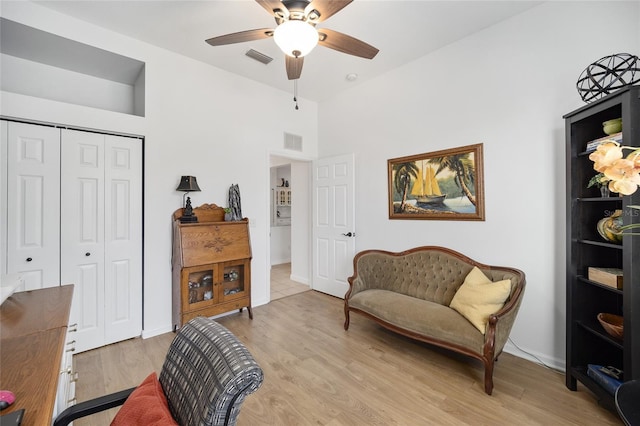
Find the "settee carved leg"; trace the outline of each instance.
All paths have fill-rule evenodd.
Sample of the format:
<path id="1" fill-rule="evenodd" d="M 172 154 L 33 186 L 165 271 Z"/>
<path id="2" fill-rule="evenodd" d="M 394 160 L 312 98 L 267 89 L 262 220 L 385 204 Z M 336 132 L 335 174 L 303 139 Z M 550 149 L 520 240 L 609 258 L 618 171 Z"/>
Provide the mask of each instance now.
<path id="1" fill-rule="evenodd" d="M 350 323 L 350 317 L 348 308 L 345 304 L 345 316 L 344 329 L 347 330 L 348 330 Z"/>
<path id="2" fill-rule="evenodd" d="M 484 373 L 484 386 L 486 394 L 491 395 L 493 388 L 493 377 L 494 359 L 486 360 L 484 362 L 485 375 Z"/>

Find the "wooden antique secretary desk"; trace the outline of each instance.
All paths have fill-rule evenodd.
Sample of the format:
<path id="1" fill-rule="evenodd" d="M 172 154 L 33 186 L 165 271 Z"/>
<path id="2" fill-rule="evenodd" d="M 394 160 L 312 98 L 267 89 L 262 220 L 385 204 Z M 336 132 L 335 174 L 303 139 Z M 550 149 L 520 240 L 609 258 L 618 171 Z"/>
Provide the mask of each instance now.
<path id="1" fill-rule="evenodd" d="M 248 219 L 224 222 L 224 210 L 214 204 L 205 204 L 192 210 L 199 222 L 181 223 L 180 219 L 184 209 L 178 209 L 173 215 L 173 257 L 172 261 L 173 325 L 174 330 L 196 316 L 213 316 L 236 309 L 242 311 L 246 306 L 250 318 L 253 318 L 251 307 L 251 252 Z"/>

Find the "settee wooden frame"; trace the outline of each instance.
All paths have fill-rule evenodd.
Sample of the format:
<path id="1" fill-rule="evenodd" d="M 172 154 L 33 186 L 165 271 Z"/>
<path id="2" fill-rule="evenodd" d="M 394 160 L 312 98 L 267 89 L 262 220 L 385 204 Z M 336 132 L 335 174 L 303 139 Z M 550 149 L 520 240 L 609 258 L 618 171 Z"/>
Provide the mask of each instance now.
<path id="1" fill-rule="evenodd" d="M 493 375 L 494 365 L 504 346 L 496 348 L 496 334 L 498 325 L 502 319 L 509 315 L 512 318 L 509 331 L 521 303 L 526 283 L 525 275 L 521 270 L 514 268 L 488 265 L 476 261 L 458 252 L 447 248 L 436 246 L 423 246 L 400 252 L 393 252 L 381 250 L 367 250 L 360 252 L 354 257 L 353 264 L 354 273 L 348 280 L 350 287 L 344 297 L 344 310 L 345 316 L 344 329 L 348 331 L 350 323 L 350 312 L 356 312 L 376 322 L 385 328 L 401 335 L 475 358 L 481 360 L 484 366 L 484 390 L 486 394 L 491 395 L 493 390 Z M 482 352 L 477 352 L 450 342 L 402 328 L 367 312 L 349 305 L 349 301 L 355 280 L 358 276 L 358 262 L 360 258 L 371 253 L 377 253 L 397 257 L 405 256 L 409 254 L 427 250 L 436 251 L 450 255 L 470 265 L 475 266 L 485 271 L 502 271 L 513 274 L 517 277 L 512 283 L 511 293 L 504 305 L 498 312 L 490 315 L 484 337 L 484 343 Z"/>

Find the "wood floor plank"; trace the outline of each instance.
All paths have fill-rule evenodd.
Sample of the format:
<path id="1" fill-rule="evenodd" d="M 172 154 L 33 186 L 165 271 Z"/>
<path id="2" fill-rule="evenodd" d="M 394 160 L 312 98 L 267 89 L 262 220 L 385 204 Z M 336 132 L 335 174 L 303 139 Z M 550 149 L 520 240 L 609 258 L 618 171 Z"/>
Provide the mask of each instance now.
<path id="1" fill-rule="evenodd" d="M 328 426 L 357 425 L 413 425 L 422 424 L 445 425 L 621 425 L 618 416 L 599 406 L 592 394 L 580 386 L 576 393 L 565 388 L 562 374 L 507 353 L 501 355 L 494 371 L 495 388 L 492 397 L 483 392 L 483 368 L 479 361 L 397 335 L 358 315 L 352 315 L 350 330 L 343 330 L 343 301 L 311 290 L 279 299 L 254 309 L 254 320 L 249 320 L 245 311 L 217 319 L 244 342 L 264 370 L 265 380 L 261 388 L 245 400 L 238 421 L 238 426 L 261 425 L 321 425 Z M 76 355 L 75 365 L 79 375 L 77 386 L 78 401 L 137 385 L 152 371 L 159 372 L 174 333 L 167 334 L 149 339 L 135 339 Z M 108 415 L 75 422 L 76 425 L 107 425 L 117 410 L 110 410 Z"/>

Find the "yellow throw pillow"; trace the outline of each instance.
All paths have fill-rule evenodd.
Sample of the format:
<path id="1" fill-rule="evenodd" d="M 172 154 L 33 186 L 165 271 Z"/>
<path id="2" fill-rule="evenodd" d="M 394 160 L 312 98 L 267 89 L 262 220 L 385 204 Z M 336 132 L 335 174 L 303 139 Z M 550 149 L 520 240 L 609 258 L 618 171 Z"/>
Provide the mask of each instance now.
<path id="1" fill-rule="evenodd" d="M 488 320 L 489 316 L 502 308 L 506 300 L 510 296 L 511 284 L 511 280 L 504 280 L 496 282 L 492 282 L 478 267 L 474 267 L 465 279 L 465 280 L 454 296 L 450 304 L 451 308 L 457 311 L 473 324 L 484 335 Z"/>

